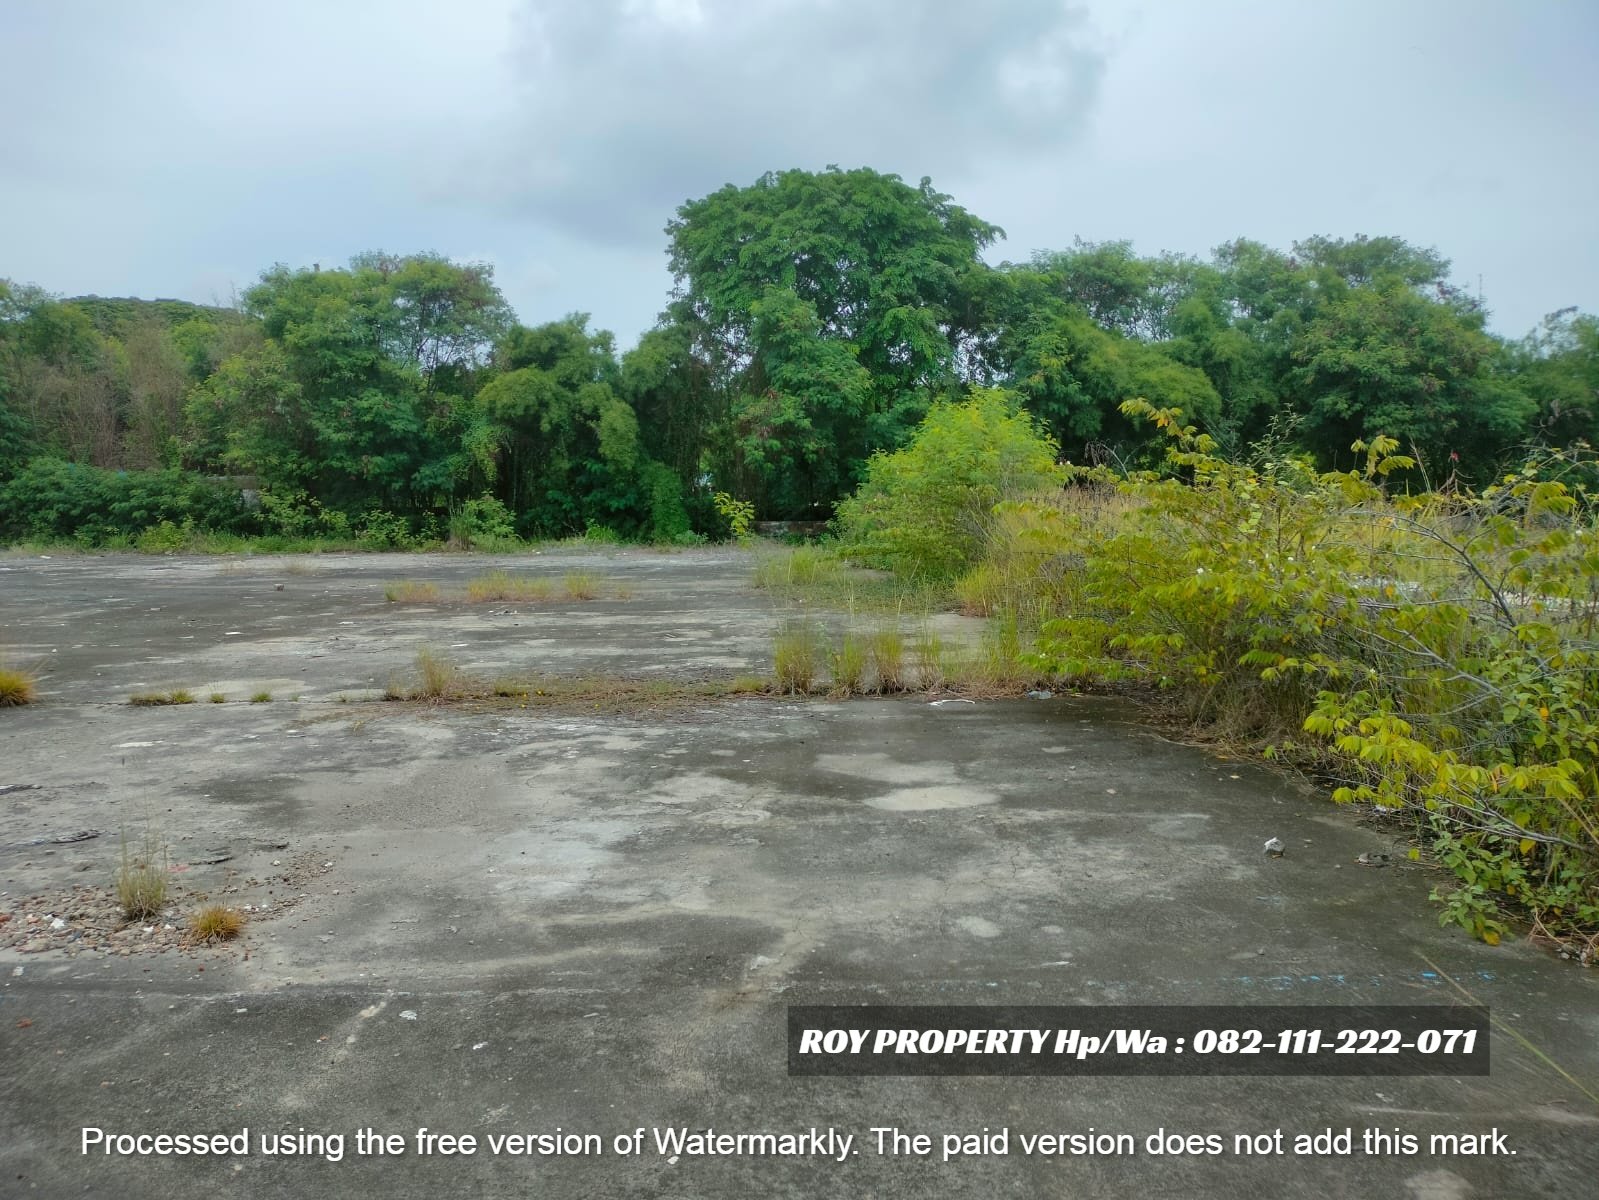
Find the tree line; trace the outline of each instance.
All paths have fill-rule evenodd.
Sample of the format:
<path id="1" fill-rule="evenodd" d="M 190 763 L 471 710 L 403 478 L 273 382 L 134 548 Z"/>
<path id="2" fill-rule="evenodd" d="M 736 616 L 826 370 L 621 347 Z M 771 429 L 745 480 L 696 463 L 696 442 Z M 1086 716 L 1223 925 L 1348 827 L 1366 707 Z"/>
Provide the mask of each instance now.
<path id="1" fill-rule="evenodd" d="M 1122 414 L 1129 398 L 1181 411 L 1229 457 L 1290 452 L 1325 470 L 1347 465 L 1353 441 L 1393 436 L 1416 461 L 1415 486 L 1484 482 L 1531 446 L 1593 441 L 1599 425 L 1599 320 L 1563 309 L 1520 340 L 1492 335 L 1481 300 L 1452 284 L 1442 256 L 1394 237 L 1308 238 L 1284 250 L 1238 239 L 1209 256 L 1139 256 L 1129 242 L 1084 243 L 994 267 L 981 257 L 1004 234 L 932 188 L 868 169 L 776 172 L 682 205 L 666 228 L 674 288 L 658 323 L 626 354 L 579 313 L 535 327 L 519 324 L 486 266 L 427 255 L 362 254 L 340 269 L 272 267 L 230 307 L 53 296 L 34 286 L 0 281 L 0 534 L 86 537 L 176 515 L 216 524 L 227 506 L 199 485 L 203 477 L 252 475 L 269 501 L 253 521 L 323 519 L 435 532 L 470 505 L 526 538 L 604 529 L 623 536 L 677 541 L 724 532 L 712 497 L 719 491 L 751 502 L 762 518 L 824 518 L 859 485 L 872 455 L 904 445 L 934 403 L 993 388 L 1013 395 L 1073 461 L 1158 464 L 1162 454 L 1147 428 Z"/>

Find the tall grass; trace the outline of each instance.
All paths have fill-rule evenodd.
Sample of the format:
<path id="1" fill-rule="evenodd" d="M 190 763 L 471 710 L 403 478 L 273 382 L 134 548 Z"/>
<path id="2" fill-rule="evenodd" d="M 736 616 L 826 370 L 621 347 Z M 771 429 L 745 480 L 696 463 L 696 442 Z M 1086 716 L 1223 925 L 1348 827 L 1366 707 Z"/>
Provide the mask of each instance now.
<path id="1" fill-rule="evenodd" d="M 808 621 L 787 623 L 779 632 L 773 642 L 774 673 L 778 690 L 784 694 L 795 695 L 810 694 L 821 670 L 824 644 L 816 626 Z"/>
<path id="2" fill-rule="evenodd" d="M 145 920 L 157 915 L 165 902 L 168 888 L 167 856 L 166 849 L 152 829 L 147 826 L 139 847 L 131 850 L 124 832 L 121 844 L 121 862 L 116 878 L 116 893 L 124 915 L 130 920 Z"/>
<path id="3" fill-rule="evenodd" d="M 473 602 L 541 602 L 549 599 L 554 589 L 548 580 L 522 576 L 514 576 L 503 570 L 495 570 L 469 580 L 467 584 L 467 598 Z"/>

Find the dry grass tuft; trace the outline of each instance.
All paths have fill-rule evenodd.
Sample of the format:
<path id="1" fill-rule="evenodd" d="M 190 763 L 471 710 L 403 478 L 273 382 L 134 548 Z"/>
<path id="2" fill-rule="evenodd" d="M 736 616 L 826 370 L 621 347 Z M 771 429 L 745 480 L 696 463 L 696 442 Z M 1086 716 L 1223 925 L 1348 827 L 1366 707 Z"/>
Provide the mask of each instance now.
<path id="1" fill-rule="evenodd" d="M 470 580 L 467 585 L 467 598 L 473 602 L 503 602 L 507 601 L 542 602 L 550 599 L 553 590 L 549 581 L 535 578 L 514 576 L 502 570 L 496 570 Z"/>
<path id="2" fill-rule="evenodd" d="M 415 700 L 443 700 L 451 697 L 461 690 L 462 680 L 458 668 L 441 654 L 431 649 L 425 648 L 417 652 L 416 665 L 419 677 L 419 685 L 410 692 L 409 698 Z"/>
<path id="3" fill-rule="evenodd" d="M 214 942 L 230 940 L 238 936 L 242 931 L 245 921 L 244 915 L 236 909 L 220 904 L 209 904 L 196 911 L 187 922 L 192 939 L 203 942 Z"/>
<path id="4" fill-rule="evenodd" d="M 0 667 L 0 707 L 19 707 L 34 702 L 36 695 L 35 679 L 30 673 L 17 669 Z"/>

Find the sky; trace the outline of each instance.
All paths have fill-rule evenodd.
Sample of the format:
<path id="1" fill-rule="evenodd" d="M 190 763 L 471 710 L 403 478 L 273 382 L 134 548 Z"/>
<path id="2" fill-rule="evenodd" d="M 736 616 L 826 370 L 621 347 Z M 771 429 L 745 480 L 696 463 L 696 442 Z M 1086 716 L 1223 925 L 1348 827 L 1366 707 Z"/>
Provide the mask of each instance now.
<path id="1" fill-rule="evenodd" d="M 1008 234 L 988 255 L 996 263 L 1084 240 L 1131 239 L 1138 251 L 1200 254 L 1241 235 L 1283 248 L 1308 235 L 1396 235 L 1443 252 L 1459 283 L 1484 295 L 1495 331 L 1518 337 L 1559 307 L 1599 308 L 1599 4 L 1591 0 L 534 0 L 284 0 L 263 6 L 195 0 L 0 0 L 0 276 L 63 293 L 228 302 L 272 264 L 339 266 L 363 250 L 424 251 L 487 263 L 521 319 L 531 325 L 581 310 L 628 347 L 654 322 L 670 291 L 664 227 L 681 203 L 777 169 L 869 166 L 933 185 Z"/>

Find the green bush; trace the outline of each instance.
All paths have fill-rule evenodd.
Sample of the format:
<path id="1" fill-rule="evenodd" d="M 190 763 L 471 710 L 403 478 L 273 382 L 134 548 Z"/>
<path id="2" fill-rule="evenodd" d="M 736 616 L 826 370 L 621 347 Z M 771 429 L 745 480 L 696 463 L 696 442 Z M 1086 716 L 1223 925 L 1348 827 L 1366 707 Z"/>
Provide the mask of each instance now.
<path id="1" fill-rule="evenodd" d="M 1357 446 L 1367 459 L 1361 470 L 1315 475 L 1295 461 L 1228 464 L 1178 414 L 1131 401 L 1124 411 L 1153 419 L 1170 437 L 1172 477 L 1135 475 L 1120 486 L 1136 502 L 1116 505 L 1109 519 L 1079 506 L 1033 506 L 1035 537 L 1068 566 L 1069 614 L 1043 623 L 1034 663 L 1067 679 L 1146 680 L 1181 702 L 1190 720 L 1337 780 L 1334 799 L 1415 813 L 1425 846 L 1459 878 L 1458 887 L 1439 889 L 1443 917 L 1495 942 L 1506 927 L 1496 907 L 1504 898 L 1529 910 L 1549 933 L 1590 935 L 1599 930 L 1599 535 L 1587 493 L 1550 478 L 1563 463 L 1533 463 L 1480 493 L 1390 497 L 1384 478 L 1412 465 L 1388 438 Z"/>
<path id="2" fill-rule="evenodd" d="M 980 389 L 964 402 L 935 404 L 904 449 L 871 457 L 860 490 L 838 506 L 838 522 L 848 556 L 904 574 L 951 580 L 982 558 L 998 503 L 1062 485 L 1066 473 L 1056 464 L 1057 449 L 1007 392 Z"/>
<path id="3" fill-rule="evenodd" d="M 222 532 L 249 533 L 258 529 L 258 515 L 244 506 L 239 490 L 181 470 L 113 471 L 48 459 L 35 459 L 0 488 L 0 536 L 7 540 L 73 540 L 87 546 L 103 546 L 119 540 L 124 544 L 163 524 Z"/>
<path id="4" fill-rule="evenodd" d="M 505 504 L 490 494 L 486 493 L 478 497 L 468 499 L 451 511 L 449 522 L 449 540 L 457 546 L 486 548 L 501 545 L 515 538 L 515 518 Z"/>

